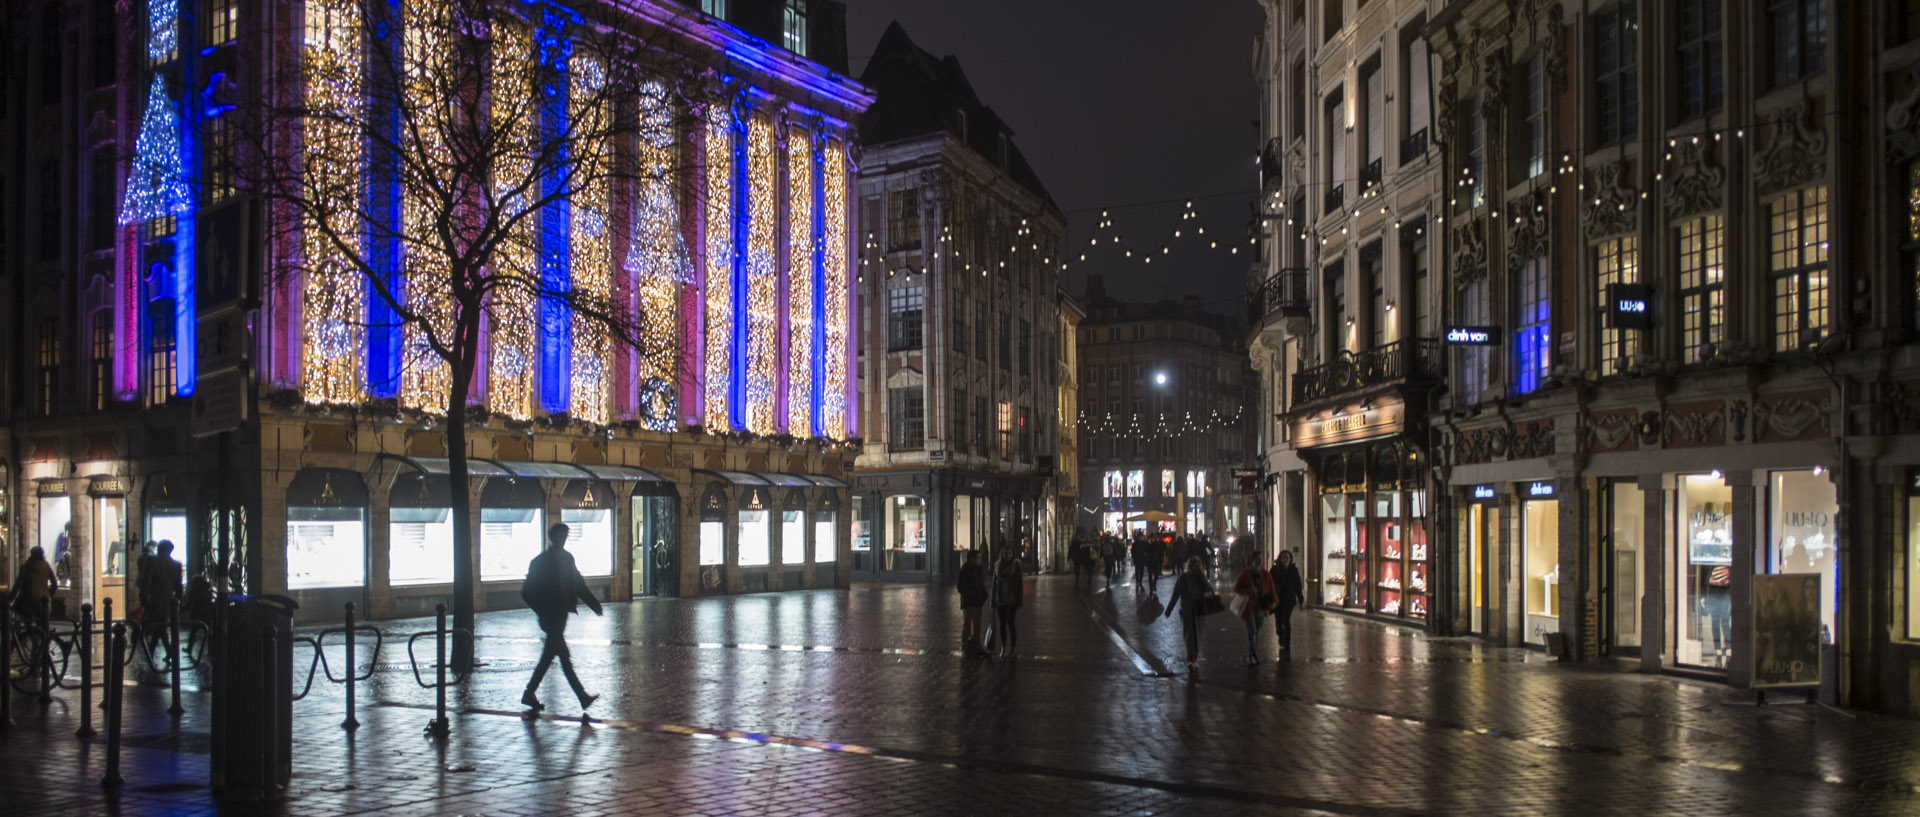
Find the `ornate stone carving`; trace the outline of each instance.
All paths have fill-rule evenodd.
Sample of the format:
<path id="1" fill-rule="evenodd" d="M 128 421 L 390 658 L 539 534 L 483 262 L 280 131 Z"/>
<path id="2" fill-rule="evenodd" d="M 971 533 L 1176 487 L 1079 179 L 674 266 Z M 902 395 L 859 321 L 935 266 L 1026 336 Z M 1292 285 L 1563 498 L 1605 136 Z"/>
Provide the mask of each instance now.
<path id="1" fill-rule="evenodd" d="M 1484 117 L 1490 124 L 1499 120 L 1502 113 L 1508 85 L 1509 62 L 1505 48 L 1493 47 L 1484 51 L 1481 58 L 1482 84 L 1481 108 Z M 1487 127 L 1485 131 L 1489 146 L 1495 143 L 1499 128 Z"/>
<path id="2" fill-rule="evenodd" d="M 1632 416 L 1623 414 L 1608 414 L 1593 419 L 1588 426 L 1589 447 L 1596 450 L 1616 450 L 1633 438 L 1635 430 Z"/>
<path id="3" fill-rule="evenodd" d="M 1549 221 L 1544 210 L 1548 202 L 1543 194 L 1537 193 L 1508 202 L 1515 215 L 1506 249 L 1507 269 L 1514 270 L 1534 259 L 1544 257 L 1549 249 Z"/>
<path id="4" fill-rule="evenodd" d="M 1452 144 L 1457 128 L 1457 119 L 1458 91 L 1455 77 L 1448 75 L 1441 84 L 1436 102 L 1436 120 L 1437 142 L 1444 146 Z"/>
<path id="5" fill-rule="evenodd" d="M 1794 188 L 1818 180 L 1826 174 L 1827 139 L 1824 130 L 1808 126 L 1806 112 L 1807 107 L 1804 101 L 1775 112 L 1772 116 L 1773 136 L 1767 148 L 1756 160 L 1756 190 L 1763 196 Z"/>
<path id="6" fill-rule="evenodd" d="M 1512 459 L 1521 459 L 1550 456 L 1554 454 L 1554 420 L 1548 419 L 1519 426 L 1511 432 L 1510 453 Z"/>
<path id="7" fill-rule="evenodd" d="M 1567 61 L 1561 35 L 1564 19 L 1564 12 L 1560 3 L 1552 2 L 1547 5 L 1540 16 L 1540 30 L 1538 36 L 1542 49 L 1541 53 L 1544 68 L 1549 78 L 1554 80 L 1556 87 L 1564 88 Z"/>
<path id="8" fill-rule="evenodd" d="M 1452 255 L 1453 280 L 1458 289 L 1487 278 L 1488 253 L 1485 241 L 1473 223 L 1469 222 L 1453 230 Z"/>
<path id="9" fill-rule="evenodd" d="M 1906 434 L 1920 432 L 1920 405 L 1916 405 L 1915 398 L 1920 395 L 1909 395 L 1905 383 L 1889 383 L 1879 390 L 1880 425 L 1879 434 Z"/>
<path id="10" fill-rule="evenodd" d="M 1714 428 L 1721 422 L 1721 413 L 1717 411 L 1701 411 L 1688 413 L 1673 412 L 1668 414 L 1664 440 L 1670 445 L 1677 434 L 1682 439 L 1691 444 L 1703 444 L 1709 442 L 1713 435 Z"/>
<path id="11" fill-rule="evenodd" d="M 1885 118 L 1888 130 L 1887 139 L 1887 155 L 1890 163 L 1901 164 L 1920 156 L 1920 63 L 1908 68 L 1909 91 L 1903 98 L 1895 101 L 1888 107 Z"/>
<path id="12" fill-rule="evenodd" d="M 1770 402 L 1761 402 L 1755 408 L 1756 439 L 1763 437 L 1768 430 L 1788 439 L 1796 438 L 1817 422 L 1825 429 L 1830 430 L 1829 401 L 1824 400 L 1819 403 L 1797 398 L 1788 398 Z"/>
<path id="13" fill-rule="evenodd" d="M 1622 160 L 1603 164 L 1597 169 L 1593 196 L 1583 202 L 1583 226 L 1587 240 L 1636 231 L 1639 209 L 1637 192 L 1626 185 L 1626 162 Z"/>
<path id="14" fill-rule="evenodd" d="M 1667 181 L 1664 195 L 1666 215 L 1671 219 L 1721 209 L 1724 199 L 1725 171 L 1709 157 L 1709 145 L 1699 140 L 1689 140 L 1677 146 L 1678 162 Z"/>

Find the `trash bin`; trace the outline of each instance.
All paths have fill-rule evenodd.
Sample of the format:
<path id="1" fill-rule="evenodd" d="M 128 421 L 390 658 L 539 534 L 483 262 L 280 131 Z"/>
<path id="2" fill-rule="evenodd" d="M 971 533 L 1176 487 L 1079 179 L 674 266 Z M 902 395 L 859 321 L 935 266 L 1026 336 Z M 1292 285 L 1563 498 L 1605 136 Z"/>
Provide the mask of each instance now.
<path id="1" fill-rule="evenodd" d="M 297 601 L 278 595 L 232 596 L 223 601 L 224 631 L 214 640 L 221 645 L 221 655 L 215 656 L 212 713 L 211 786 L 215 792 L 238 796 L 273 796 L 285 791 L 291 776 L 291 708 L 292 620 Z"/>

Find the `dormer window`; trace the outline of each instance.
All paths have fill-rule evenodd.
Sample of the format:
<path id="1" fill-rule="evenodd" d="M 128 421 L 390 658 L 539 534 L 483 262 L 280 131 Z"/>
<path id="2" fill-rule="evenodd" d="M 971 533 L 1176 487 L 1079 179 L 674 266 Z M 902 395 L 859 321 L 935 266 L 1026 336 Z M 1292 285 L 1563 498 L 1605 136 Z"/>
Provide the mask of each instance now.
<path id="1" fill-rule="evenodd" d="M 785 47 L 796 55 L 803 57 L 807 57 L 807 19 L 805 7 L 806 0 L 785 0 L 783 19 L 783 35 Z"/>

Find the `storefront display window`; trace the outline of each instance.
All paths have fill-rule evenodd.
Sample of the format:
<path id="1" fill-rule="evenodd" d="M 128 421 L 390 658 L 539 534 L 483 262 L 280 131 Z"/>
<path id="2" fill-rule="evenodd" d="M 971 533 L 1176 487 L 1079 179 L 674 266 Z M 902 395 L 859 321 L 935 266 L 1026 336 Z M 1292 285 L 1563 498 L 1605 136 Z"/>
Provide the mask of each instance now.
<path id="1" fill-rule="evenodd" d="M 1127 497 L 1144 497 L 1145 474 L 1144 470 L 1130 470 L 1127 476 Z"/>
<path id="2" fill-rule="evenodd" d="M 1476 488 L 1475 499 L 1467 506 L 1467 526 L 1466 535 L 1469 572 L 1467 578 L 1471 608 L 1471 628 L 1474 633 L 1486 634 L 1489 621 L 1488 596 L 1486 585 L 1486 522 L 1492 509 L 1485 502 L 1493 496 L 1492 489 L 1485 489 L 1485 497 L 1480 496 L 1479 491 L 1483 488 Z"/>
<path id="3" fill-rule="evenodd" d="M 185 570 L 188 543 L 187 526 L 187 518 L 183 511 L 150 512 L 146 526 L 147 540 L 157 543 L 164 542 L 172 542 L 175 546 L 170 557 Z"/>
<path id="4" fill-rule="evenodd" d="M 1820 578 L 1820 614 L 1825 633 L 1833 633 L 1837 594 L 1837 546 L 1835 525 L 1838 513 L 1836 488 L 1823 469 L 1776 472 L 1771 473 L 1769 501 L 1768 573 L 1818 574 Z"/>
<path id="5" fill-rule="evenodd" d="M 887 504 L 889 519 L 889 531 L 886 569 L 892 571 L 921 571 L 926 569 L 926 499 L 917 496 L 895 495 Z"/>
<path id="6" fill-rule="evenodd" d="M 1680 551 L 1676 566 L 1675 597 L 1676 663 L 1725 669 L 1731 653 L 1732 531 L 1732 491 L 1717 472 L 1709 475 L 1685 475 L 1678 482 L 1676 539 Z"/>
<path id="7" fill-rule="evenodd" d="M 834 563 L 837 558 L 837 536 L 836 532 L 837 514 L 832 511 L 821 511 L 816 513 L 814 525 L 814 562 L 819 563 Z"/>
<path id="8" fill-rule="evenodd" d="M 575 560 L 576 566 L 582 576 L 593 577 L 610 576 L 613 572 L 613 512 L 609 509 L 578 508 L 560 510 L 560 521 L 569 526 L 567 548 Z"/>
<path id="9" fill-rule="evenodd" d="M 389 538 L 389 583 L 396 586 L 406 586 L 451 583 L 453 579 L 453 528 L 451 508 L 427 508 L 393 507 L 390 511 Z"/>
<path id="10" fill-rule="evenodd" d="M 356 507 L 288 507 L 287 514 L 288 521 L 286 561 L 288 589 L 362 586 L 365 582 L 366 523 L 364 509 Z"/>
<path id="11" fill-rule="evenodd" d="M 38 500 L 38 544 L 53 567 L 58 585 L 64 588 L 72 587 L 77 567 L 77 558 L 72 552 L 72 532 L 70 528 L 72 513 L 70 496 L 60 495 L 56 496 L 41 496 Z"/>
<path id="12" fill-rule="evenodd" d="M 1403 602 L 1402 596 L 1406 580 L 1403 563 L 1407 551 L 1403 527 L 1400 522 L 1401 510 L 1400 503 L 1401 495 L 1397 492 L 1378 492 L 1372 495 L 1373 501 L 1372 515 L 1378 522 L 1380 548 L 1377 564 L 1376 584 L 1379 594 L 1379 613 L 1397 615 L 1402 612 Z"/>
<path id="13" fill-rule="evenodd" d="M 1364 603 L 1365 573 L 1349 573 L 1354 561 L 1354 530 L 1365 528 L 1363 524 L 1355 526 L 1354 513 L 1364 523 L 1364 502 L 1349 500 L 1349 495 L 1337 493 L 1322 495 L 1323 551 L 1322 580 L 1324 586 L 1323 603 L 1352 607 Z"/>
<path id="14" fill-rule="evenodd" d="M 544 546 L 543 511 L 532 508 L 482 508 L 481 515 L 480 577 L 484 581 L 504 581 L 524 578 L 529 564 Z"/>
<path id="15" fill-rule="evenodd" d="M 792 509 L 782 511 L 781 563 L 785 565 L 797 565 L 806 563 L 806 544 L 805 540 L 806 530 L 804 511 Z"/>
<path id="16" fill-rule="evenodd" d="M 954 497 L 953 530 L 953 550 L 963 551 L 973 547 L 974 537 L 972 514 L 972 497 L 964 495 Z"/>
<path id="17" fill-rule="evenodd" d="M 744 567 L 768 566 L 771 557 L 770 546 L 771 530 L 770 511 L 762 510 L 741 510 L 738 517 L 739 529 L 737 547 L 737 565 Z"/>
<path id="18" fill-rule="evenodd" d="M 632 591 L 634 595 L 670 595 L 677 592 L 677 572 L 674 568 L 677 554 L 677 502 L 673 496 L 648 495 L 631 497 L 633 535 L 631 557 Z"/>
<path id="19" fill-rule="evenodd" d="M 866 553 L 871 551 L 871 526 L 865 513 L 866 505 L 865 497 L 855 495 L 851 499 L 853 516 L 850 522 L 850 549 L 857 553 Z"/>
<path id="20" fill-rule="evenodd" d="M 705 566 L 716 566 L 724 564 L 725 534 L 724 521 L 702 521 L 700 528 L 700 565 Z"/>
<path id="21" fill-rule="evenodd" d="M 1405 593 L 1407 617 L 1424 619 L 1427 615 L 1428 595 L 1428 570 L 1429 548 L 1426 491 L 1422 490 L 1407 491 L 1408 503 L 1408 513 L 1404 546 L 1407 556 L 1407 575 Z"/>
<path id="22" fill-rule="evenodd" d="M 1175 471 L 1171 469 L 1163 469 L 1161 472 L 1161 497 L 1173 497 L 1175 494 Z"/>
<path id="23" fill-rule="evenodd" d="M 124 579 L 127 575 L 129 554 L 125 513 L 125 499 L 121 496 L 102 496 L 94 498 L 94 540 L 96 544 L 99 574 L 103 577 Z"/>
<path id="24" fill-rule="evenodd" d="M 1609 638 L 1612 647 L 1637 648 L 1641 642 L 1642 611 L 1640 595 L 1641 575 L 1644 557 L 1645 505 L 1644 493 L 1634 482 L 1614 481 L 1609 484 L 1611 561 L 1609 585 L 1611 589 L 1608 605 L 1610 609 Z"/>
<path id="25" fill-rule="evenodd" d="M 1525 642 L 1544 646 L 1547 634 L 1559 632 L 1559 586 L 1561 575 L 1559 560 L 1558 500 L 1538 497 L 1552 496 L 1554 489 L 1551 483 L 1531 483 L 1523 486 L 1523 496 L 1531 497 L 1522 504 L 1521 539 L 1523 594 L 1522 602 L 1525 619 Z"/>

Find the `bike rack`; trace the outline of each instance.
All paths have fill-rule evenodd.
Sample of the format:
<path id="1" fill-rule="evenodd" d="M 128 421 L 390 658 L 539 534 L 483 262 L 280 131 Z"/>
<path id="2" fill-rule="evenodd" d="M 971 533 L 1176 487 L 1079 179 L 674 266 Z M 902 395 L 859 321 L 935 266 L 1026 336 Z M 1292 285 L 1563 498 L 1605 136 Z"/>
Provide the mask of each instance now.
<path id="1" fill-rule="evenodd" d="M 427 725 L 425 732 L 430 736 L 444 741 L 450 734 L 450 722 L 446 714 L 446 690 L 449 686 L 465 683 L 471 671 L 460 673 L 453 679 L 448 679 L 447 638 L 449 634 L 464 633 L 471 639 L 473 635 L 471 630 L 466 628 L 448 628 L 446 621 L 447 606 L 443 603 L 436 605 L 436 626 L 435 630 L 411 634 L 408 643 L 408 654 L 416 682 L 423 688 L 436 690 L 436 717 Z M 419 662 L 414 651 L 414 646 L 422 637 L 435 637 L 436 643 L 435 682 L 429 683 L 421 675 Z"/>

